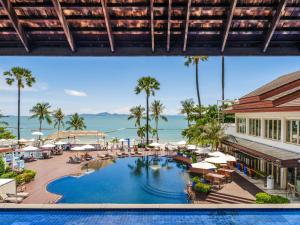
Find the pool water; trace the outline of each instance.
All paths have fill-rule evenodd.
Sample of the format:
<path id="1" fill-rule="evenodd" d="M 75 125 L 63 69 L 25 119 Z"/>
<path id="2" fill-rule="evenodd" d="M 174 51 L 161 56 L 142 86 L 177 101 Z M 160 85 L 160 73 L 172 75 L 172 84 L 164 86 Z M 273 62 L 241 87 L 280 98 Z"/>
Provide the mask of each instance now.
<path id="1" fill-rule="evenodd" d="M 300 209 L 290 210 L 272 210 L 262 209 L 252 210 L 254 209 L 236 210 L 221 209 L 219 210 L 136 210 L 110 210 L 106 211 L 98 210 L 26 210 L 13 211 L 3 210 L 0 211 L 0 224 L 7 225 L 132 225 L 130 224 L 139 225 L 204 225 L 288 225 L 300 225 Z"/>
<path id="2" fill-rule="evenodd" d="M 84 176 L 78 177 L 69 176 L 54 181 L 47 186 L 48 191 L 62 196 L 58 203 L 134 203 L 152 204 L 157 203 L 189 203 L 187 196 L 185 192 L 187 182 L 189 182 L 189 177 L 184 166 L 171 161 L 165 157 L 158 158 L 150 157 L 139 158 L 135 157 L 118 159 L 113 163 L 92 173 L 85 174 Z"/>

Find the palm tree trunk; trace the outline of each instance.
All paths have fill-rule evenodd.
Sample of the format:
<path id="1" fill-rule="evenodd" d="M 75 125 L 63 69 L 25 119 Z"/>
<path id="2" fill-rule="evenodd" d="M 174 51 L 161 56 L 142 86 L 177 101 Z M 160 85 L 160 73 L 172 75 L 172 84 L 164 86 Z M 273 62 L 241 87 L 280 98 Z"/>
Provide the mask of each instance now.
<path id="1" fill-rule="evenodd" d="M 156 119 L 156 136 L 157 144 L 159 142 L 158 129 L 158 119 Z"/>
<path id="2" fill-rule="evenodd" d="M 41 132 L 42 128 L 42 120 L 39 120 L 39 132 Z M 39 134 L 39 139 L 40 141 L 41 137 Z"/>
<path id="3" fill-rule="evenodd" d="M 147 112 L 146 119 L 146 143 L 148 146 L 149 142 L 149 95 L 146 95 L 146 114 Z"/>
<path id="4" fill-rule="evenodd" d="M 196 85 L 197 93 L 198 103 L 200 115 L 201 117 L 201 103 L 200 94 L 199 87 L 199 83 L 198 79 L 199 81 L 198 74 L 198 62 L 196 62 Z"/>
<path id="5" fill-rule="evenodd" d="M 60 129 L 60 121 L 58 121 L 58 137 L 59 139 Z"/>
<path id="6" fill-rule="evenodd" d="M 18 142 L 20 139 L 20 90 L 21 92 L 20 82 L 18 82 L 18 117 L 17 128 L 17 132 Z"/>

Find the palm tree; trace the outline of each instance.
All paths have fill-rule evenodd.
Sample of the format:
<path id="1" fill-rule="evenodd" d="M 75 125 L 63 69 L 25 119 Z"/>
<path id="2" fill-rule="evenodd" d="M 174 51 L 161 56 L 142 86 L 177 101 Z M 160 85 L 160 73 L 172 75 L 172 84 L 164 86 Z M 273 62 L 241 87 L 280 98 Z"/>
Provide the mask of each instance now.
<path id="1" fill-rule="evenodd" d="M 217 120 L 214 120 L 209 122 L 202 127 L 202 131 L 203 131 L 200 136 L 200 139 L 210 144 L 211 144 L 212 149 L 213 149 L 217 150 L 218 146 L 221 142 L 222 140 L 226 138 L 226 136 L 224 130 L 222 126 Z"/>
<path id="2" fill-rule="evenodd" d="M 161 119 L 165 121 L 168 121 L 166 116 L 162 115 L 165 108 L 165 106 L 158 100 L 154 100 L 154 103 L 153 101 L 150 108 L 151 114 L 152 112 L 151 116 L 154 120 L 155 122 L 155 126 L 154 133 L 156 136 L 157 143 L 159 140 L 158 129 L 158 125 L 159 119 Z"/>
<path id="3" fill-rule="evenodd" d="M 79 116 L 78 112 L 77 114 L 76 112 L 75 114 L 71 116 L 69 121 L 66 122 L 66 124 L 70 125 L 67 128 L 67 130 L 73 129 L 76 130 L 82 130 L 86 129 L 86 124 L 85 126 L 84 118 Z"/>
<path id="4" fill-rule="evenodd" d="M 50 107 L 51 108 L 50 104 L 48 103 L 37 103 L 30 111 L 31 114 L 34 114 L 29 118 L 37 118 L 39 121 L 39 129 L 40 133 L 42 129 L 42 124 L 43 120 L 47 120 L 45 121 L 49 124 L 53 123 L 52 122 L 51 115 Z"/>
<path id="5" fill-rule="evenodd" d="M 8 126 L 9 125 L 8 122 L 4 121 L 0 121 L 0 126 Z M 3 118 L 4 117 L 2 113 L 0 113 L 0 118 Z"/>
<path id="6" fill-rule="evenodd" d="M 138 94 L 140 94 L 143 90 L 146 94 L 146 144 L 149 144 L 149 99 L 150 95 L 154 96 L 155 94 L 155 90 L 159 90 L 160 88 L 160 84 L 155 78 L 148 76 L 147 77 L 143 77 L 141 78 L 137 81 L 137 85 L 135 89 L 135 93 Z"/>
<path id="7" fill-rule="evenodd" d="M 141 122 L 143 118 L 144 120 L 144 114 L 145 108 L 140 105 L 133 107 L 130 109 L 130 113 L 128 117 L 128 121 L 129 120 L 135 119 L 135 127 L 137 128 L 137 132 L 140 127 L 141 127 Z M 138 135 L 138 132 L 137 133 Z"/>
<path id="8" fill-rule="evenodd" d="M 57 127 L 58 133 L 58 138 L 59 136 L 60 128 L 61 126 L 64 127 L 64 121 L 63 121 L 65 116 L 61 109 L 62 108 L 59 108 L 53 112 L 54 122 L 55 120 L 54 127 Z"/>
<path id="9" fill-rule="evenodd" d="M 187 99 L 183 101 L 181 101 L 182 109 L 180 111 L 181 114 L 186 114 L 187 122 L 188 122 L 188 126 L 190 126 L 190 122 L 191 116 L 194 110 L 194 103 L 193 99 Z"/>
<path id="10" fill-rule="evenodd" d="M 2 74 L 6 77 L 6 83 L 11 86 L 14 82 L 15 83 L 17 84 L 18 94 L 18 110 L 17 135 L 18 140 L 20 140 L 20 102 L 21 88 L 22 90 L 25 86 L 31 87 L 36 81 L 32 74 L 30 70 L 24 68 L 18 67 L 14 67 L 9 71 L 7 71 Z"/>
<path id="11" fill-rule="evenodd" d="M 196 73 L 196 86 L 198 102 L 198 106 L 200 107 L 201 110 L 201 101 L 200 97 L 199 84 L 198 67 L 199 61 L 203 61 L 203 62 L 208 60 L 208 56 L 185 56 L 186 61 L 185 61 L 184 65 L 188 67 L 189 66 L 192 64 L 195 65 Z M 201 116 L 201 111 L 200 114 Z"/>

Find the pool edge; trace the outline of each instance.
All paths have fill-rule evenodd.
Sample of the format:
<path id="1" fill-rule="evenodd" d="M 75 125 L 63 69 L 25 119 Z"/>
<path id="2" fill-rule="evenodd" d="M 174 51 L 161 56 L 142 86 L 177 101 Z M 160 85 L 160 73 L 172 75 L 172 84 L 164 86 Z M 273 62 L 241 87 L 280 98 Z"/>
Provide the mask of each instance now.
<path id="1" fill-rule="evenodd" d="M 0 203 L 0 210 L 3 209 L 100 209 L 104 210 L 115 209 L 158 209 L 187 209 L 185 210 L 192 209 L 300 209 L 300 204 L 289 204 L 285 205 L 279 204 L 237 204 L 231 205 L 233 204 L 14 204 Z"/>

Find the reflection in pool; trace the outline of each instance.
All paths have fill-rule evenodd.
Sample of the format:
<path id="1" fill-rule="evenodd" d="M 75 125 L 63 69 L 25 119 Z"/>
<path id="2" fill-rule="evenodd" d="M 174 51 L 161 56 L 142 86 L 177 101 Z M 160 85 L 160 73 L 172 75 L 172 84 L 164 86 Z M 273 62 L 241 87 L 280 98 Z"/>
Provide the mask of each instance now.
<path id="1" fill-rule="evenodd" d="M 175 163 L 164 157 L 160 158 L 149 157 L 141 158 L 130 158 L 117 159 L 116 162 L 92 173 L 79 177 L 65 177 L 54 181 L 46 187 L 49 192 L 55 193 L 63 196 L 58 203 L 145 203 L 189 203 L 185 192 L 186 185 L 189 180 L 189 176 L 186 171 L 186 169 L 183 165 Z"/>

